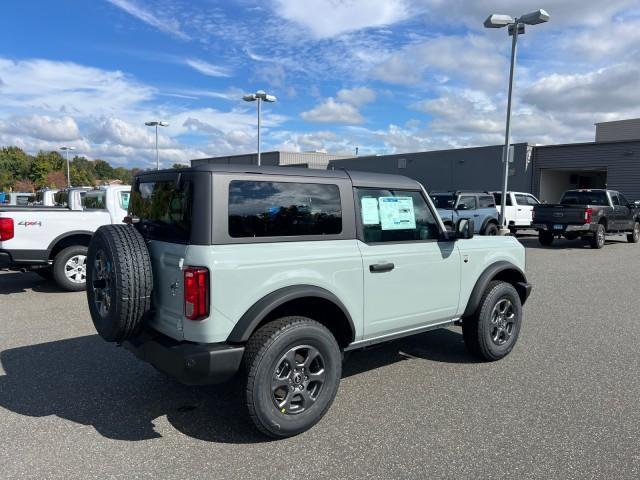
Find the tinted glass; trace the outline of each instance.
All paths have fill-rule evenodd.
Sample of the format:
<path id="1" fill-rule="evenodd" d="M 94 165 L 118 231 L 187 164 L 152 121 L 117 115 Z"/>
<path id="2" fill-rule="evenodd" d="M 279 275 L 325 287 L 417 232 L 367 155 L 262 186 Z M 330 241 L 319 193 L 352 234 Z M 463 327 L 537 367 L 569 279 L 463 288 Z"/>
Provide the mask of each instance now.
<path id="1" fill-rule="evenodd" d="M 619 194 L 620 205 L 627 206 L 628 206 L 630 202 L 621 194 Z"/>
<path id="2" fill-rule="evenodd" d="M 455 198 L 453 194 L 437 194 L 431 196 L 433 202 L 436 208 L 441 209 L 452 209 L 455 203 Z"/>
<path id="3" fill-rule="evenodd" d="M 31 197 L 26 196 L 22 196 L 18 195 L 20 196 L 16 196 L 16 205 L 19 206 L 27 206 L 29 203 L 29 198 Z"/>
<path id="4" fill-rule="evenodd" d="M 539 204 L 539 201 L 534 197 L 530 195 L 529 194 L 526 198 L 528 206 L 529 205 L 534 206 Z"/>
<path id="5" fill-rule="evenodd" d="M 519 205 L 527 205 L 527 196 L 522 194 L 516 194 L 515 197 L 516 203 Z"/>
<path id="6" fill-rule="evenodd" d="M 493 193 L 493 196 L 495 200 L 495 202 L 497 206 L 501 206 L 502 193 Z M 506 206 L 512 206 L 511 197 L 512 196 L 508 194 L 506 198 Z"/>
<path id="7" fill-rule="evenodd" d="M 81 193 L 81 203 L 84 208 L 89 209 L 106 209 L 106 192 L 103 190 L 99 190 L 97 191 L 92 191 L 86 192 L 83 196 Z"/>
<path id="8" fill-rule="evenodd" d="M 231 181 L 229 188 L 229 235 L 236 238 L 325 235 L 335 235 L 342 233 L 342 214 L 339 189 L 337 185 L 287 182 L 251 181 Z"/>
<path id="9" fill-rule="evenodd" d="M 614 194 L 610 194 L 613 205 L 616 206 L 620 205 L 619 198 L 618 200 L 618 195 Z"/>
<path id="10" fill-rule="evenodd" d="M 487 195 L 483 195 L 485 196 L 479 196 L 478 199 L 479 208 L 490 208 L 495 207 L 495 201 L 493 197 L 494 196 Z"/>
<path id="11" fill-rule="evenodd" d="M 473 210 L 477 208 L 476 200 L 476 196 L 460 196 L 459 203 L 458 201 L 458 206 L 461 205 L 465 205 L 467 210 Z"/>
<path id="12" fill-rule="evenodd" d="M 367 189 L 357 189 L 357 196 L 360 209 L 360 219 L 365 243 L 410 241 L 423 240 L 433 240 L 439 238 L 439 230 L 436 220 L 420 192 L 395 190 Z"/>
<path id="13" fill-rule="evenodd" d="M 129 203 L 131 215 L 140 218 L 139 226 L 143 234 L 151 238 L 181 243 L 189 242 L 191 227 L 192 197 L 191 181 L 183 181 L 178 187 L 175 181 L 161 181 L 159 182 L 140 182 L 131 194 Z"/>
<path id="14" fill-rule="evenodd" d="M 608 202 L 606 194 L 604 191 L 569 191 L 571 192 L 566 192 L 562 199 L 561 203 L 571 205 L 590 205 L 607 206 Z"/>

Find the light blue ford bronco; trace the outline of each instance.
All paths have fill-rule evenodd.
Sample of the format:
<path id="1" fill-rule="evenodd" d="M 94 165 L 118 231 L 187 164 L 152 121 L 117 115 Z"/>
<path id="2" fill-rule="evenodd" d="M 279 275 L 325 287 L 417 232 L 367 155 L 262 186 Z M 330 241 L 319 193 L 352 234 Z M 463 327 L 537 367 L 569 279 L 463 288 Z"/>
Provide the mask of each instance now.
<path id="1" fill-rule="evenodd" d="M 532 289 L 525 277 L 525 250 L 513 237 L 474 237 L 473 219 L 460 219 L 451 232 L 446 230 L 423 186 L 405 177 L 338 170 L 326 171 L 299 168 L 208 165 L 179 170 L 144 172 L 135 178 L 126 225 L 101 226 L 90 242 L 87 264 L 87 291 L 89 308 L 96 329 L 105 340 L 122 344 L 146 362 L 184 383 L 192 385 L 219 383 L 235 377 L 243 381 L 243 400 L 256 427 L 266 435 L 281 437 L 296 435 L 314 426 L 329 409 L 338 389 L 344 352 L 437 328 L 461 326 L 466 346 L 474 356 L 488 361 L 501 359 L 514 348 L 522 324 L 522 307 Z"/>

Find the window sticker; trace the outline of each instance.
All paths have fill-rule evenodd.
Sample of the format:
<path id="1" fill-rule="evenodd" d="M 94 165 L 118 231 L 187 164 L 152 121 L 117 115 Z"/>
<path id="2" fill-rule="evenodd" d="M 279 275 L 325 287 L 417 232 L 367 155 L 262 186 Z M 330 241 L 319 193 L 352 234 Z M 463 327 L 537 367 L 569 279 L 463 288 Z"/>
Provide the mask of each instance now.
<path id="1" fill-rule="evenodd" d="M 412 229 L 416 229 L 416 223 L 415 212 L 413 204 L 413 199 L 410 197 L 379 197 L 379 203 L 381 226 L 382 230 L 391 230 Z"/>
<path id="2" fill-rule="evenodd" d="M 378 207 L 378 199 L 370 197 L 366 197 L 361 199 L 361 207 L 362 221 L 364 225 L 380 225 L 380 219 Z"/>

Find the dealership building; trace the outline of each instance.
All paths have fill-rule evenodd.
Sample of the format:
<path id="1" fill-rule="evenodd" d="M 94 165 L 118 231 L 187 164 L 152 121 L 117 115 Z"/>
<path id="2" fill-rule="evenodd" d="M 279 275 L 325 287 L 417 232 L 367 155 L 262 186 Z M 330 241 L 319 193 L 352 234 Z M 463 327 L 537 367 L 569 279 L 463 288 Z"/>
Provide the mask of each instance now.
<path id="1" fill-rule="evenodd" d="M 544 201 L 551 203 L 558 202 L 563 191 L 573 188 L 608 188 L 622 192 L 629 200 L 640 200 L 640 118 L 611 122 L 597 123 L 595 142 L 537 146 L 524 143 L 513 144 L 510 155 L 509 180 L 509 190 L 532 193 Z M 461 189 L 501 190 L 503 145 L 490 146 L 376 156 L 346 157 L 317 152 L 264 152 L 261 159 L 263 165 L 305 166 L 311 168 L 346 169 L 401 174 L 420 181 L 430 191 L 436 191 Z M 207 163 L 226 163 L 257 164 L 256 154 L 249 154 L 193 160 L 192 165 Z"/>

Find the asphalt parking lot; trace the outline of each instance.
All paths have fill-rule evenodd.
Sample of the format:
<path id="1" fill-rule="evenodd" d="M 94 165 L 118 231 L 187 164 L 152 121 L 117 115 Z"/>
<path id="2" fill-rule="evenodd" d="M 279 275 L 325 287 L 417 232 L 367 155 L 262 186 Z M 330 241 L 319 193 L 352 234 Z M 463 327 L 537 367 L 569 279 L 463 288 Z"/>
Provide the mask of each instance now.
<path id="1" fill-rule="evenodd" d="M 2 478 L 256 478 L 455 478 L 459 479 L 536 478 L 551 479 L 634 478 L 640 477 L 640 346 L 640 272 L 640 247 L 615 237 L 601 251 L 584 248 L 580 242 L 559 241 L 553 248 L 539 248 L 535 238 L 526 238 L 528 275 L 535 288 L 525 310 L 525 322 L 518 345 L 510 356 L 496 363 L 476 363 L 465 351 L 459 329 L 440 330 L 353 354 L 344 366 L 344 375 L 338 397 L 325 419 L 308 433 L 286 440 L 272 441 L 258 435 L 244 415 L 233 387 L 185 387 L 168 379 L 124 350 L 104 342 L 94 333 L 83 293 L 64 293 L 35 274 L 0 273 L 0 461 Z"/>

